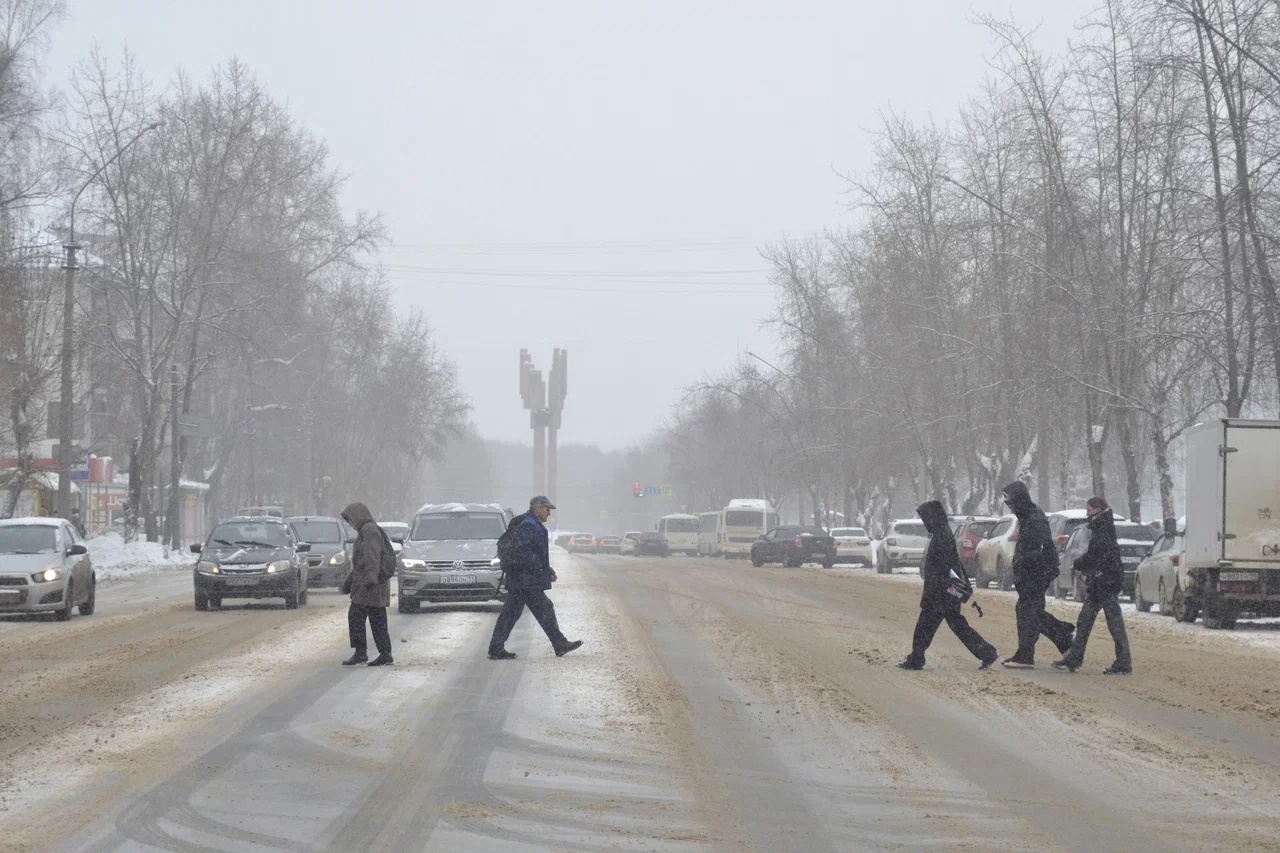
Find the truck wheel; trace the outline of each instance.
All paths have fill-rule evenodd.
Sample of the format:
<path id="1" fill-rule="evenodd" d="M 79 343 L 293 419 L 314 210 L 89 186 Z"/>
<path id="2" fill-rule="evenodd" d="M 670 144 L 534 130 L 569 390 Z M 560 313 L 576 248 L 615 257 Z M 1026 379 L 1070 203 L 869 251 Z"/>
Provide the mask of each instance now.
<path id="1" fill-rule="evenodd" d="M 1133 596 L 1133 601 L 1138 612 L 1147 613 L 1151 611 L 1153 602 L 1147 601 L 1143 597 L 1140 579 L 1135 576 L 1135 580 Z"/>
<path id="2" fill-rule="evenodd" d="M 1217 630 L 1234 630 L 1238 614 L 1238 608 L 1232 603 L 1219 601 L 1210 606 L 1206 606 L 1203 620 L 1206 628 Z"/>
<path id="3" fill-rule="evenodd" d="M 1184 594 L 1179 582 L 1175 582 L 1172 598 L 1171 610 L 1176 621 L 1186 623 L 1194 623 L 1199 614 L 1199 607 Z"/>

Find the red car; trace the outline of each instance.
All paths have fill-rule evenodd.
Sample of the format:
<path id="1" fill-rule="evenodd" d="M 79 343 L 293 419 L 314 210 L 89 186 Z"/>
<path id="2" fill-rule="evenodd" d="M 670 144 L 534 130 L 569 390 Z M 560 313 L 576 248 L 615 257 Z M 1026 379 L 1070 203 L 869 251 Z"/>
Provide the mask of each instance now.
<path id="1" fill-rule="evenodd" d="M 958 523 L 955 536 L 961 561 L 966 573 L 972 577 L 976 576 L 977 570 L 977 546 L 990 532 L 1001 519 L 993 517 L 968 517 Z"/>

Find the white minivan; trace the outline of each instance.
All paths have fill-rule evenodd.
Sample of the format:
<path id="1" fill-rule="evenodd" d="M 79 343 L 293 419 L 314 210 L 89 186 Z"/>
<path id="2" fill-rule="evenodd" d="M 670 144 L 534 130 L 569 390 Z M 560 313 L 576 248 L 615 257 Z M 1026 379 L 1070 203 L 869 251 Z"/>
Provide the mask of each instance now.
<path id="1" fill-rule="evenodd" d="M 667 541 L 671 553 L 682 552 L 691 556 L 697 556 L 699 544 L 700 520 L 697 516 L 686 514 L 671 514 L 661 518 L 658 523 L 657 530 Z"/>

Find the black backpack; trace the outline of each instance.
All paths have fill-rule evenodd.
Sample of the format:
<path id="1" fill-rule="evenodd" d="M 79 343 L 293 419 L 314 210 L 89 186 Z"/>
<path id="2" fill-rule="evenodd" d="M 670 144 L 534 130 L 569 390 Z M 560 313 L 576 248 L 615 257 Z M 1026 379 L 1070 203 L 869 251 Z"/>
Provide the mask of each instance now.
<path id="1" fill-rule="evenodd" d="M 513 575 L 516 569 L 515 552 L 518 529 L 521 523 L 528 517 L 528 512 L 514 517 L 497 541 L 497 555 L 504 575 Z"/>
<path id="2" fill-rule="evenodd" d="M 397 558 L 390 540 L 385 531 L 380 526 L 378 530 L 381 535 L 382 543 L 379 562 L 378 579 L 379 583 L 386 583 L 396 576 L 397 568 Z"/>

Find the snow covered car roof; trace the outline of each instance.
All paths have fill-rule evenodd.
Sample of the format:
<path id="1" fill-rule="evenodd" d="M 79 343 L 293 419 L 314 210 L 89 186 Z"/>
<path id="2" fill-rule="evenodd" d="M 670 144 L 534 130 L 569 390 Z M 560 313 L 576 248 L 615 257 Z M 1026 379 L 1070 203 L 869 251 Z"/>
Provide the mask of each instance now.
<path id="1" fill-rule="evenodd" d="M 48 526 L 55 527 L 61 525 L 64 521 L 63 519 L 50 517 L 20 517 L 0 520 L 0 526 Z"/>
<path id="2" fill-rule="evenodd" d="M 495 511 L 500 513 L 504 511 L 500 504 L 490 503 L 469 503 L 452 502 L 437 504 L 425 504 L 417 510 L 418 515 L 425 512 L 443 513 L 450 512 L 486 512 Z"/>

